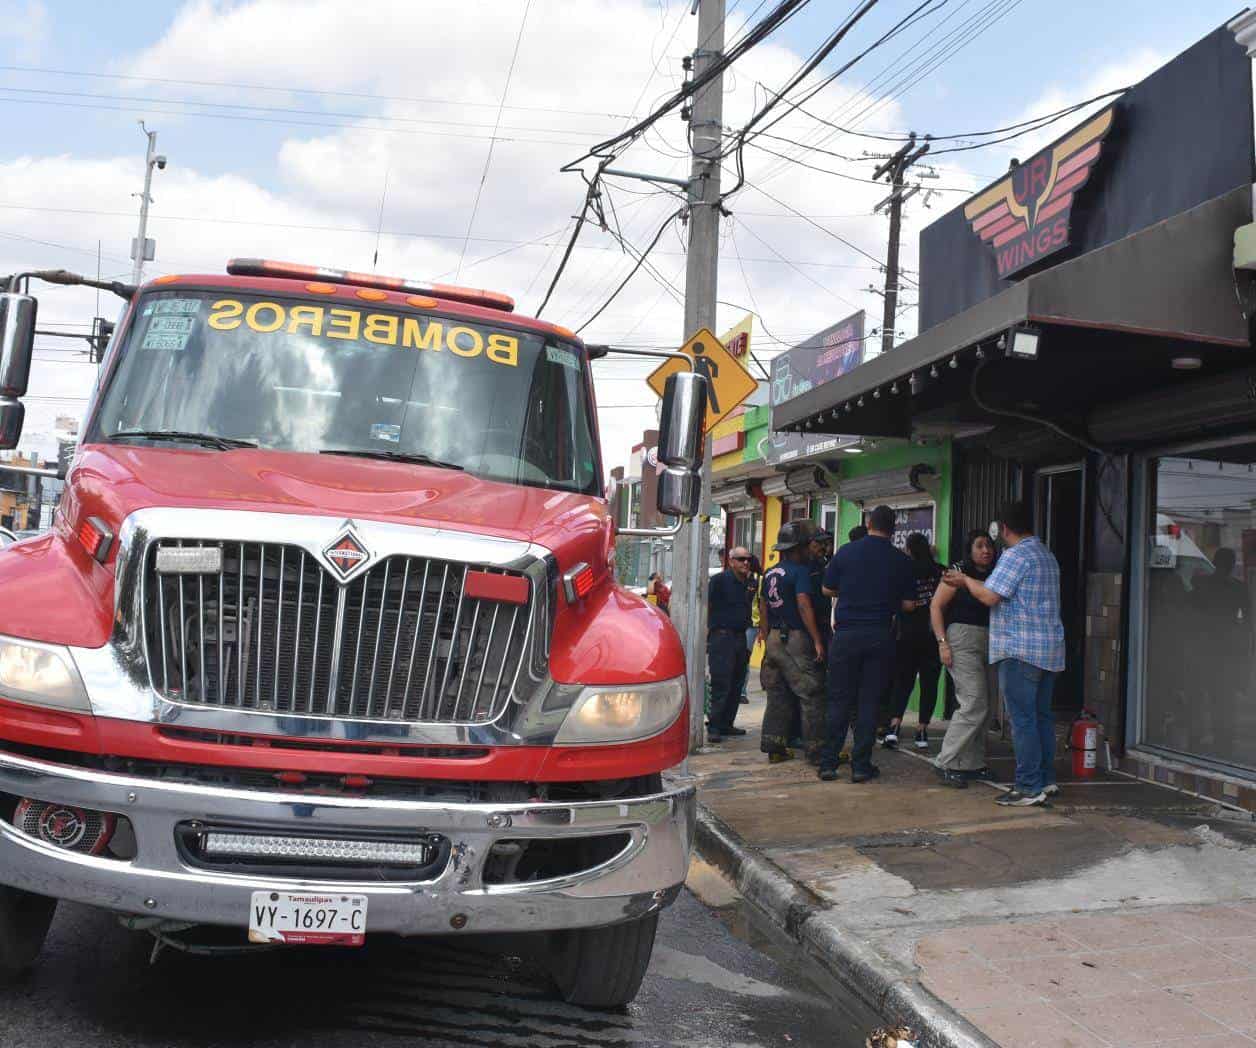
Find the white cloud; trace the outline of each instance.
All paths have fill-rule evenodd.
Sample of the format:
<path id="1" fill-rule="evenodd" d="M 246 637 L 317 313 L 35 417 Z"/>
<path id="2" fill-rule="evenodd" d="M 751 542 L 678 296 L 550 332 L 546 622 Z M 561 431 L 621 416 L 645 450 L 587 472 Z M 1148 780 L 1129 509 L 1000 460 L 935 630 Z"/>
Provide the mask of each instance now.
<path id="1" fill-rule="evenodd" d="M 326 129 L 275 126 L 268 147 L 279 179 L 265 186 L 232 171 L 269 167 L 222 151 L 216 170 L 195 170 L 180 160 L 179 143 L 212 127 L 217 140 L 227 140 L 218 121 L 156 119 L 171 165 L 156 176 L 150 234 L 159 241 L 154 271 L 219 271 L 229 256 L 269 256 L 350 268 L 371 268 L 384 174 L 389 175 L 379 270 L 451 281 L 462 259 L 460 282 L 504 290 L 519 297 L 521 313 L 534 313 L 561 251 L 563 235 L 584 194 L 580 178 L 557 169 L 600 138 L 626 126 L 624 116 L 645 88 L 643 109 L 672 89 L 681 54 L 691 49 L 697 22 L 685 16 L 670 46 L 666 46 L 681 9 L 673 4 L 663 20 L 648 0 L 585 0 L 578 4 L 532 3 L 502 122 L 466 255 L 462 246 L 522 13 L 518 0 L 468 0 L 455 6 L 384 0 L 349 6 L 334 0 L 196 0 L 180 8 L 161 39 L 138 54 L 119 57 L 117 68 L 135 76 L 356 92 L 363 98 L 164 85 L 161 94 L 317 111 L 274 118 L 358 125 Z M 878 326 L 882 300 L 865 289 L 884 280 L 875 261 L 885 255 L 886 221 L 870 212 L 887 187 L 865 183 L 876 161 L 852 164 L 813 152 L 807 162 L 848 173 L 846 178 L 782 163 L 766 151 L 745 150 L 748 180 L 864 251 L 855 250 L 748 186 L 727 203 L 735 217 L 725 222 L 720 285 L 719 328 L 740 320 L 742 306 L 759 308 L 773 334 L 794 342 L 863 306 Z M 97 238 L 103 240 L 105 275 L 124 273 L 142 164 L 137 156 L 96 159 L 64 154 L 0 163 L 0 202 L 118 215 L 4 210 L 3 229 L 62 247 L 0 237 L 0 270 L 71 264 L 92 269 Z M 590 224 L 544 316 L 574 328 L 591 316 L 634 265 L 610 236 Z M 644 271 L 584 334 L 591 340 L 674 346 L 684 338 L 682 308 Z M 605 465 L 620 464 L 655 415 L 642 379 L 649 365 L 620 359 L 597 364 Z M 765 98 L 757 83 L 781 85 L 804 57 L 768 43 L 743 58 L 725 96 L 725 124 L 739 125 Z M 641 249 L 677 202 L 638 183 L 617 181 L 609 217 Z M 623 167 L 676 176 L 686 172 L 684 126 L 674 114 L 622 159 Z M 32 392 L 86 395 L 92 368 L 40 364 Z M 94 313 L 95 294 L 58 290 L 44 293 L 41 316 L 82 323 Z M 668 230 L 650 258 L 661 274 L 683 288 L 684 244 Z M 851 114 L 867 100 L 835 83 L 807 105 L 817 115 Z M 916 233 L 932 215 L 912 204 L 904 229 L 903 264 L 916 269 Z M 770 130 L 785 139 L 817 139 L 820 125 L 793 113 Z M 30 430 L 43 431 L 63 405 L 32 401 Z M 886 105 L 865 126 L 883 130 L 905 126 L 902 110 Z M 835 135 L 824 147 L 851 156 L 873 142 Z M 943 186 L 975 184 L 964 167 L 948 168 Z M 757 347 L 765 358 L 779 350 L 759 325 Z M 786 142 L 763 138 L 763 146 L 792 153 Z M 352 120 L 354 112 L 387 118 L 388 123 Z M 914 313 L 900 322 L 912 334 Z"/>
<path id="2" fill-rule="evenodd" d="M 22 63 L 34 63 L 40 60 L 49 38 L 49 26 L 48 11 L 42 0 L 4 0 L 0 5 L 0 42 L 9 44 L 15 59 Z"/>

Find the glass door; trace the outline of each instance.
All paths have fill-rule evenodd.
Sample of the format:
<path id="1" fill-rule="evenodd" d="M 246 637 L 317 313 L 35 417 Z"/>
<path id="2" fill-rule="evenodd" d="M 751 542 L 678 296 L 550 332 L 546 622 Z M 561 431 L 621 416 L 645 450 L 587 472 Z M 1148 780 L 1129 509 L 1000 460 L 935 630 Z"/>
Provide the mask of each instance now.
<path id="1" fill-rule="evenodd" d="M 1053 705 L 1060 710 L 1079 711 L 1084 703 L 1084 663 L 1085 617 L 1084 471 L 1081 464 L 1039 470 L 1036 480 L 1036 529 L 1039 537 L 1055 555 L 1060 567 L 1060 604 L 1065 636 L 1066 658 L 1065 670 L 1056 682 Z"/>
<path id="2" fill-rule="evenodd" d="M 1256 639 L 1256 443 L 1197 449 L 1148 460 L 1141 575 L 1144 636 L 1142 670 L 1141 742 L 1218 763 L 1256 772 L 1256 688 L 1252 677 Z"/>

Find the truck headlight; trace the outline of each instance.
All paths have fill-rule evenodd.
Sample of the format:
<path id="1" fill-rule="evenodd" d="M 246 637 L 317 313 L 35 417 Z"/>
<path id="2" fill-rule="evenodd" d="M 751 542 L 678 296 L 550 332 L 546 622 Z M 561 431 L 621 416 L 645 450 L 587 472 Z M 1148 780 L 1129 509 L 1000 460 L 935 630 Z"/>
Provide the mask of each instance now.
<path id="1" fill-rule="evenodd" d="M 660 682 L 617 686 L 591 686 L 583 688 L 571 707 L 555 740 L 558 744 L 576 744 L 622 742 L 637 740 L 657 734 L 673 722 L 684 707 L 686 692 L 685 681 L 682 677 Z"/>
<path id="2" fill-rule="evenodd" d="M 67 650 L 57 646 L 0 638 L 0 697 L 40 706 L 87 712 L 91 709 L 84 686 Z"/>

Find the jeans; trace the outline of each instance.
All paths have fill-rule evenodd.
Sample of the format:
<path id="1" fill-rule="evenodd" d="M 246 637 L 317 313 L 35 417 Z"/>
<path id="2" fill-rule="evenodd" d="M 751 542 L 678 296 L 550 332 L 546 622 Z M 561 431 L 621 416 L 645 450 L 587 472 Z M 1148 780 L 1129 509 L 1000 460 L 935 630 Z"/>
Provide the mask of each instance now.
<path id="1" fill-rule="evenodd" d="M 748 660 L 744 633 L 740 630 L 725 630 L 717 629 L 709 631 L 707 648 L 709 672 L 711 683 L 711 698 L 708 719 L 708 728 L 712 735 L 720 734 L 732 727 L 738 710 L 742 684 L 747 670 Z"/>
<path id="2" fill-rule="evenodd" d="M 896 645 L 890 626 L 838 626 L 830 647 L 828 682 L 828 703 L 829 729 L 820 760 L 821 769 L 835 769 L 853 716 L 855 722 L 854 741 L 851 753 L 853 773 L 862 773 L 870 770 L 879 706 L 888 688 L 893 671 Z"/>
<path id="3" fill-rule="evenodd" d="M 1015 784 L 1018 791 L 1029 796 L 1038 796 L 1046 786 L 1055 784 L 1055 724 L 1051 706 L 1053 689 L 1057 674 L 1016 659 L 1004 659 L 998 663 L 999 683 L 1012 727 L 1016 764 Z"/>

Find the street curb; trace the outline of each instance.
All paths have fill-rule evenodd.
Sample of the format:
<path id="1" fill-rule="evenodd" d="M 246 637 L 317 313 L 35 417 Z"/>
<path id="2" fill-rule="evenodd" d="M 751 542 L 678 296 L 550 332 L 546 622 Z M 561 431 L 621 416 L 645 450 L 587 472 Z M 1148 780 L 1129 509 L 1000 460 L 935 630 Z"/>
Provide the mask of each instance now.
<path id="1" fill-rule="evenodd" d="M 920 1036 L 919 1044 L 931 1048 L 1000 1048 L 950 1007 L 926 989 L 909 969 L 889 961 L 823 917 L 832 908 L 787 875 L 782 869 L 747 844 L 734 830 L 703 805 L 698 805 L 694 846 L 703 859 L 721 870 L 735 883 L 741 895 L 798 944 L 847 990 L 880 1017 L 913 1028 Z"/>

